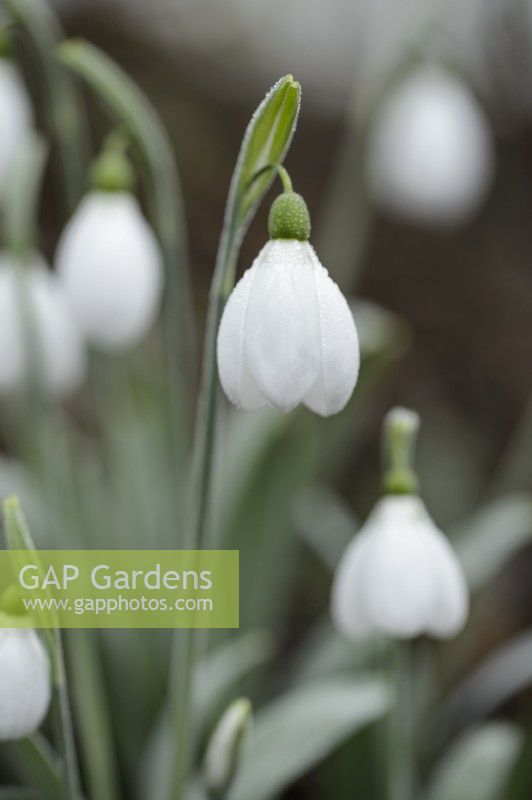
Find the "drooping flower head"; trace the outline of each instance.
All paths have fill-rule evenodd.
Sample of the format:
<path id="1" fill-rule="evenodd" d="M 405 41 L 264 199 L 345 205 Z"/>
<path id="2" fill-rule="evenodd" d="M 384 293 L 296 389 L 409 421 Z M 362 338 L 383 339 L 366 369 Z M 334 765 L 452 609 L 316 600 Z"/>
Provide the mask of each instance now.
<path id="1" fill-rule="evenodd" d="M 354 538 L 343 555 L 334 578 L 331 600 L 332 619 L 342 635 L 353 639 L 378 634 L 394 638 L 411 638 L 424 633 L 440 638 L 453 637 L 464 627 L 468 611 L 468 593 L 462 569 L 448 540 L 431 519 L 423 502 L 416 493 L 417 482 L 410 464 L 412 439 L 418 424 L 416 415 L 403 409 L 396 409 L 388 415 L 386 426 L 389 445 L 388 468 L 384 477 L 385 495 L 378 501 L 361 530 Z"/>
<path id="2" fill-rule="evenodd" d="M 5 597 L 9 594 L 9 589 L 4 593 L 0 615 L 0 625 L 12 624 L 14 627 L 0 627 L 0 741 L 13 740 L 29 736 L 35 732 L 42 722 L 49 708 L 51 697 L 51 670 L 49 657 L 43 642 L 35 631 L 29 627 L 23 627 L 30 622 L 27 617 L 23 625 L 19 622 L 24 616 L 21 608 L 6 609 Z"/>
<path id="3" fill-rule="evenodd" d="M 366 165 L 369 188 L 379 206 L 399 216 L 430 224 L 454 225 L 466 222 L 477 211 L 489 188 L 494 170 L 494 150 L 489 126 L 484 112 L 468 87 L 456 77 L 438 66 L 419 67 L 385 98 L 370 129 Z"/>
<path id="4" fill-rule="evenodd" d="M 270 405 L 285 413 L 302 403 L 318 414 L 328 416 L 341 411 L 349 400 L 357 380 L 359 365 L 359 349 L 356 328 L 347 302 L 320 262 L 309 241 L 310 219 L 305 202 L 301 196 L 293 192 L 288 176 L 283 172 L 285 191 L 273 203 L 269 217 L 270 239 L 234 289 L 226 305 L 219 329 L 217 345 L 218 370 L 225 393 L 237 407 L 248 410 Z"/>
<path id="5" fill-rule="evenodd" d="M 31 367 L 35 366 L 43 391 L 52 398 L 61 398 L 73 391 L 80 385 L 85 373 L 86 363 L 83 339 L 75 322 L 62 285 L 50 271 L 41 256 L 35 253 L 29 256 L 25 262 L 20 264 L 10 255 L 3 253 L 0 257 L 0 393 L 13 393 L 21 390 L 28 378 Z M 32 366 L 32 355 L 37 363 Z"/>
<path id="6" fill-rule="evenodd" d="M 63 283 L 77 321 L 88 340 L 97 347 L 107 351 L 121 351 L 133 347 L 145 336 L 156 318 L 159 309 L 163 285 L 162 255 L 156 237 L 142 214 L 137 201 L 131 191 L 132 175 L 124 156 L 113 148 L 98 159 L 92 173 L 93 190 L 85 196 L 62 233 L 56 255 L 56 268 Z"/>

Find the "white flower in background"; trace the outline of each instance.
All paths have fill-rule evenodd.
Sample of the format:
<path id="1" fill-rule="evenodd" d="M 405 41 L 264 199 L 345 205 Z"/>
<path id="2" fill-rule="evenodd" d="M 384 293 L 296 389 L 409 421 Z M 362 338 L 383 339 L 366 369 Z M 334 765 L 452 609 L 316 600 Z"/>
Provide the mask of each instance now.
<path id="1" fill-rule="evenodd" d="M 12 160 L 21 142 L 32 128 L 32 112 L 28 93 L 16 67 L 8 58 L 0 57 L 0 105 L 1 113 L 0 136 L 0 200 L 4 201 L 9 184 L 9 173 Z"/>
<path id="2" fill-rule="evenodd" d="M 328 416 L 342 410 L 350 398 L 357 380 L 359 365 L 359 349 L 356 328 L 347 302 L 318 259 L 308 240 L 310 222 L 305 204 L 301 196 L 286 191 L 275 200 L 270 213 L 270 239 L 236 286 L 225 307 L 218 335 L 217 351 L 220 380 L 229 400 L 242 409 L 255 409 L 268 404 L 285 413 L 302 403 L 318 414 Z"/>
<path id="3" fill-rule="evenodd" d="M 43 720 L 49 707 L 51 694 L 50 665 L 46 650 L 35 630 L 22 628 L 0 628 L 0 740 L 17 739 L 28 736 L 35 732 Z"/>
<path id="4" fill-rule="evenodd" d="M 377 112 L 369 134 L 366 167 L 369 188 L 378 204 L 399 216 L 433 224 L 452 225 L 467 221 L 478 209 L 487 194 L 494 172 L 494 149 L 488 121 L 483 111 L 468 87 L 453 75 L 435 66 L 426 66 L 417 70 L 403 81 L 383 102 Z"/>
<path id="5" fill-rule="evenodd" d="M 119 351 L 133 347 L 144 337 L 153 323 L 159 310 L 163 284 L 162 256 L 155 236 L 142 214 L 135 197 L 127 191 L 92 191 L 83 200 L 66 227 L 59 242 L 56 257 L 56 267 L 69 299 L 77 322 L 90 342 L 104 350 Z"/>
<path id="6" fill-rule="evenodd" d="M 45 392 L 53 398 L 63 397 L 77 388 L 83 379 L 86 365 L 83 340 L 73 318 L 67 298 L 59 281 L 48 269 L 43 259 L 37 254 L 30 257 L 27 264 L 18 265 L 9 255 L 4 254 L 0 256 L 0 393 L 11 393 L 21 389 L 27 377 L 31 359 L 28 344 L 34 336 L 39 373 Z M 25 317 L 28 318 L 30 330 L 25 332 L 24 325 Z"/>
<path id="7" fill-rule="evenodd" d="M 411 495 L 383 497 L 376 505 L 362 529 L 348 547 L 341 560 L 335 576 L 332 593 L 332 616 L 337 627 L 347 637 L 356 638 L 375 633 L 401 638 L 409 638 L 424 633 L 443 638 L 452 637 L 460 631 L 465 623 L 468 610 L 468 597 L 466 585 L 458 560 L 444 534 L 436 527 L 419 497 Z"/>
<path id="8" fill-rule="evenodd" d="M 342 634 L 353 639 L 377 634 L 397 638 L 410 638 L 425 633 L 440 638 L 455 636 L 465 625 L 469 606 L 467 586 L 460 564 L 448 540 L 431 519 L 422 501 L 415 493 L 417 480 L 410 466 L 414 438 L 419 424 L 417 415 L 404 409 L 394 409 L 386 418 L 385 431 L 388 465 L 384 478 L 385 496 L 378 501 L 361 530 L 347 548 L 341 559 L 334 578 L 331 600 L 331 612 L 334 623 Z"/>

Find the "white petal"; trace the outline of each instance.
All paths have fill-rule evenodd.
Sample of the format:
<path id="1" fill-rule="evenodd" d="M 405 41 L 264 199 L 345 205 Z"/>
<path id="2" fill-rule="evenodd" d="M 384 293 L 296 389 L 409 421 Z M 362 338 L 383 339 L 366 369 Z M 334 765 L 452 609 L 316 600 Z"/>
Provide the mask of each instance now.
<path id="1" fill-rule="evenodd" d="M 32 113 L 29 97 L 25 87 L 15 66 L 7 58 L 0 58 L 0 107 L 2 111 L 2 123 L 0 127 L 0 198 L 4 200 L 9 190 L 10 170 L 13 158 L 16 154 L 23 140 L 31 129 L 32 121 Z"/>
<path id="2" fill-rule="evenodd" d="M 363 576 L 367 559 L 368 546 L 372 540 L 366 535 L 363 529 L 348 546 L 341 559 L 334 577 L 331 596 L 331 614 L 333 622 L 339 631 L 348 638 L 357 639 L 366 636 L 375 629 L 368 618 L 362 599 L 361 593 Z"/>
<path id="3" fill-rule="evenodd" d="M 135 198 L 128 193 L 92 192 L 84 198 L 61 236 L 56 256 L 57 270 L 63 281 L 78 324 L 89 340 L 104 349 L 112 351 L 131 347 L 141 340 L 153 323 L 158 312 L 162 290 L 163 274 L 161 255 L 156 238 L 141 213 Z"/>
<path id="4" fill-rule="evenodd" d="M 469 597 L 465 577 L 458 559 L 446 537 L 434 525 L 432 532 L 427 534 L 431 540 L 430 544 L 436 577 L 432 610 L 428 627 L 429 632 L 440 638 L 449 638 L 458 634 L 463 628 L 467 619 L 469 608 Z"/>
<path id="5" fill-rule="evenodd" d="M 30 289 L 34 319 L 37 349 L 42 360 L 42 375 L 47 393 L 54 397 L 63 397 L 78 388 L 83 379 L 86 367 L 84 344 L 79 330 L 75 322 L 63 288 L 57 278 L 44 269 L 35 269 L 31 278 Z"/>
<path id="6" fill-rule="evenodd" d="M 84 377 L 86 366 L 84 345 L 79 330 L 74 321 L 61 285 L 55 276 L 51 274 L 40 256 L 34 255 L 27 264 L 17 265 L 10 256 L 0 256 L 0 392 L 10 392 L 22 390 L 29 366 L 27 342 L 22 323 L 21 311 L 24 293 L 26 293 L 30 318 L 31 334 L 35 336 L 36 355 L 40 360 L 39 369 L 45 391 L 52 397 L 62 397 L 77 388 Z"/>
<path id="7" fill-rule="evenodd" d="M 362 596 L 368 616 L 377 630 L 395 637 L 414 637 L 425 629 L 433 607 L 433 593 L 434 577 L 432 561 L 427 556 L 427 548 L 422 532 L 399 517 L 394 520 L 387 513 L 385 517 L 375 519 L 370 552 L 367 559 L 363 581 Z M 380 503 L 386 503 L 389 498 L 384 498 Z"/>
<path id="8" fill-rule="evenodd" d="M 324 416 L 337 413 L 344 408 L 352 394 L 358 375 L 360 360 L 358 338 L 352 314 L 346 300 L 337 286 L 312 250 L 316 293 L 319 312 L 321 366 L 318 379 L 303 401 L 311 410 Z"/>
<path id="9" fill-rule="evenodd" d="M 221 321 L 217 341 L 217 358 L 220 380 L 226 394 L 232 403 L 241 408 L 248 410 L 256 409 L 265 405 L 266 401 L 259 392 L 250 374 L 244 359 L 244 331 L 250 293 L 257 267 L 259 255 L 250 269 L 246 271 L 232 292 L 226 304 Z"/>
<path id="10" fill-rule="evenodd" d="M 41 723 L 47 711 L 50 701 L 50 664 L 45 648 L 35 631 L 27 629 L 11 629 L 1 628 L 0 633 L 0 740 L 18 739 L 33 734 Z"/>
<path id="11" fill-rule="evenodd" d="M 312 253 L 309 243 L 292 240 L 274 240 L 267 243 L 261 254 L 249 299 L 244 338 L 244 356 L 252 376 L 259 390 L 271 404 L 286 413 L 300 403 L 317 380 L 320 363 L 319 315 L 314 285 Z"/>

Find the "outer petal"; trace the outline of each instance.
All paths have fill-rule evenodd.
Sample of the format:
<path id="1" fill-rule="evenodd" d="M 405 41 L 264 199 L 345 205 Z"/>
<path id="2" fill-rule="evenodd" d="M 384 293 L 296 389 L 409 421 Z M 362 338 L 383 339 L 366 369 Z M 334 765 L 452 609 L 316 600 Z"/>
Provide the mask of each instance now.
<path id="1" fill-rule="evenodd" d="M 42 369 L 45 386 L 51 396 L 62 397 L 76 389 L 82 381 L 85 373 L 86 363 L 84 344 L 78 327 L 75 322 L 62 285 L 44 266 L 35 267 L 29 275 L 31 282 L 29 287 L 34 311 L 37 342 L 42 360 Z"/>
<path id="2" fill-rule="evenodd" d="M 433 588 L 435 578 L 423 536 L 415 527 L 410 528 L 398 521 L 392 526 L 386 525 L 374 531 L 363 580 L 362 594 L 367 614 L 377 630 L 392 636 L 409 638 L 418 635 L 426 628 L 433 606 Z"/>
<path id="3" fill-rule="evenodd" d="M 250 374 L 244 359 L 244 332 L 250 294 L 260 257 L 260 253 L 251 268 L 245 272 L 231 294 L 226 304 L 221 321 L 217 341 L 217 357 L 220 380 L 226 394 L 232 403 L 241 408 L 248 410 L 260 408 L 266 404 L 266 400 L 259 392 Z"/>
<path id="4" fill-rule="evenodd" d="M 434 571 L 437 576 L 434 589 L 433 605 L 428 630 L 434 635 L 441 638 L 449 638 L 458 634 L 463 628 L 467 619 L 469 608 L 469 597 L 465 577 L 456 555 L 446 537 L 431 522 L 431 529 L 426 533 L 434 565 Z"/>
<path id="5" fill-rule="evenodd" d="M 356 535 L 343 554 L 335 574 L 331 595 L 331 616 L 336 627 L 343 635 L 350 639 L 356 639 L 366 636 L 372 632 L 373 627 L 369 619 L 362 601 L 362 581 L 366 563 L 368 550 L 371 544 L 371 538 L 365 528 Z"/>
<path id="6" fill-rule="evenodd" d="M 62 234 L 56 256 L 57 270 L 63 281 L 78 324 L 89 340 L 104 349 L 114 351 L 133 346 L 145 335 L 155 318 L 159 307 L 163 280 L 161 255 L 155 236 L 142 215 L 134 197 L 127 193 L 92 192 L 85 197 Z"/>
<path id="7" fill-rule="evenodd" d="M 300 403 L 317 380 L 320 364 L 319 314 L 314 286 L 312 252 L 308 243 L 291 240 L 274 240 L 267 243 L 262 252 L 250 294 L 244 336 L 245 358 L 252 376 L 260 391 L 270 403 L 286 413 Z"/>
<path id="8" fill-rule="evenodd" d="M 320 263 L 313 249 L 311 249 L 313 259 L 315 287 L 319 312 L 321 365 L 318 379 L 303 401 L 314 412 L 326 416 L 337 413 L 343 409 L 350 398 L 357 380 L 360 361 L 358 338 L 352 314 L 346 300 L 337 286 L 329 276 L 327 271 Z"/>
<path id="9" fill-rule="evenodd" d="M 50 668 L 49 661 L 45 648 L 35 631 L 28 629 L 5 629 L 0 629 L 0 740 L 17 739 L 30 735 L 39 727 L 47 711 L 50 701 Z"/>

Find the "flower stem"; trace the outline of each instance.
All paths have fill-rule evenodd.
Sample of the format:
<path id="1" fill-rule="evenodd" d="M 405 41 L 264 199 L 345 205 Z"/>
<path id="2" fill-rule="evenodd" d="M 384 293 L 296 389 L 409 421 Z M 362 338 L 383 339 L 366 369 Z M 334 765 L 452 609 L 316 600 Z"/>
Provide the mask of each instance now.
<path id="1" fill-rule="evenodd" d="M 412 642 L 396 641 L 390 645 L 390 669 L 391 677 L 396 693 L 396 702 L 389 716 L 387 743 L 387 773 L 388 785 L 387 800 L 411 800 L 414 796 L 415 770 L 414 709 Z"/>
<path id="2" fill-rule="evenodd" d="M 60 633 L 57 629 L 54 633 L 53 665 L 54 669 L 54 695 L 53 707 L 55 736 L 62 763 L 61 777 L 62 789 L 62 800 L 79 800 L 81 796 L 81 786 L 75 747 L 70 704 L 66 681 L 63 647 Z"/>
<path id="3" fill-rule="evenodd" d="M 416 492 L 418 487 L 418 480 L 413 468 L 415 444 L 420 422 L 416 412 L 404 408 L 396 407 L 387 414 L 384 423 L 383 436 L 384 466 L 383 489 L 386 494 L 412 494 Z"/>

